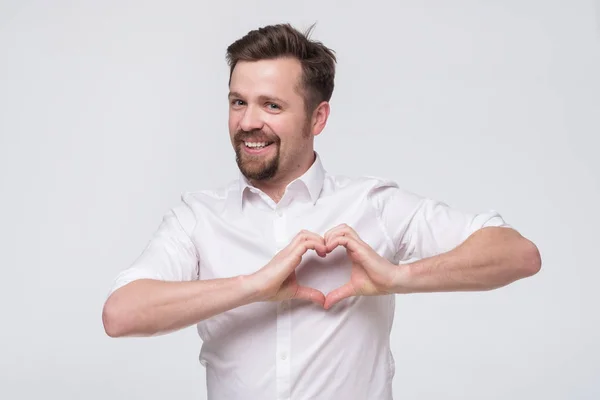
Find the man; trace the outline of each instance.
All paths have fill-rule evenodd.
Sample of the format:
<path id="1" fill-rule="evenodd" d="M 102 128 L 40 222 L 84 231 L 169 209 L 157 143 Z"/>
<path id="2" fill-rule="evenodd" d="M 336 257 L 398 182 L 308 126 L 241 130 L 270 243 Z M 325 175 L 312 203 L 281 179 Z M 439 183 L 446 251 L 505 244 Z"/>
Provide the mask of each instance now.
<path id="1" fill-rule="evenodd" d="M 226 53 L 231 71 L 229 86 L 229 132 L 240 173 L 239 179 L 221 188 L 183 194 L 181 203 L 169 211 L 141 256 L 118 276 L 103 310 L 104 329 L 111 337 L 162 334 L 195 324 L 203 341 L 200 360 L 206 368 L 208 399 L 325 399 L 392 399 L 393 360 L 389 340 L 394 314 L 395 294 L 442 291 L 491 290 L 536 273 L 541 268 L 538 248 L 510 227 L 497 212 L 468 214 L 402 189 L 392 181 L 368 177 L 353 178 L 328 175 L 314 146 L 314 137 L 322 132 L 329 116 L 336 61 L 333 51 L 287 25 L 274 25 L 252 31 L 229 47 Z"/>

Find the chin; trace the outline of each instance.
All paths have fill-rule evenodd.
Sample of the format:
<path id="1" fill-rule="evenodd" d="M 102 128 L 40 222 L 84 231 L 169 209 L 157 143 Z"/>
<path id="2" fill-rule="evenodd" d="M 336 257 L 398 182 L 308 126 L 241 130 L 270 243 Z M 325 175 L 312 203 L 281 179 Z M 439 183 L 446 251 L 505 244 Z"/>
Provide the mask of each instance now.
<path id="1" fill-rule="evenodd" d="M 276 174 L 278 169 L 278 165 L 271 163 L 263 164 L 259 167 L 253 167 L 248 165 L 244 162 L 239 166 L 240 170 L 245 177 L 251 180 L 258 181 L 268 181 L 274 178 Z"/>

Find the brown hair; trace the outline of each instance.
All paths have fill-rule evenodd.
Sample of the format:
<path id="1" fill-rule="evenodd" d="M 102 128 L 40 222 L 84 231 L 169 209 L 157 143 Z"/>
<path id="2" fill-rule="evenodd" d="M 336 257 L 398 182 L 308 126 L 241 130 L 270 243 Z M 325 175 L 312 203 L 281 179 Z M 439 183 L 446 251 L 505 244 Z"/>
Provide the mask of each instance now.
<path id="1" fill-rule="evenodd" d="M 294 57 L 300 61 L 302 68 L 302 86 L 306 110 L 310 113 L 323 101 L 329 101 L 332 95 L 334 87 L 335 68 L 336 58 L 333 50 L 329 49 L 320 42 L 309 39 L 314 23 L 304 34 L 297 30 L 289 24 L 279 24 L 262 27 L 251 31 L 230 45 L 227 49 L 226 59 L 230 68 L 230 78 L 238 61 L 257 61 L 267 59 L 274 59 L 282 57 Z"/>

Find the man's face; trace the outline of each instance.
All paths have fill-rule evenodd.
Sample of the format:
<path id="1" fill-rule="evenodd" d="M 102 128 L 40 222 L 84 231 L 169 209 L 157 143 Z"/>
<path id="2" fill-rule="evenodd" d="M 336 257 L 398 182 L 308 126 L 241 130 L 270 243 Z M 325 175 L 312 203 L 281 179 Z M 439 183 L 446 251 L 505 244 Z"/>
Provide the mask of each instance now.
<path id="1" fill-rule="evenodd" d="M 241 172 L 249 179 L 267 181 L 273 178 L 282 179 L 295 168 L 297 168 L 300 161 L 313 152 L 313 134 L 311 130 L 311 120 L 306 113 L 304 99 L 300 91 L 302 71 L 300 62 L 292 57 L 250 62 L 237 62 L 231 77 L 229 99 L 229 129 L 231 141 L 236 153 L 236 161 Z"/>

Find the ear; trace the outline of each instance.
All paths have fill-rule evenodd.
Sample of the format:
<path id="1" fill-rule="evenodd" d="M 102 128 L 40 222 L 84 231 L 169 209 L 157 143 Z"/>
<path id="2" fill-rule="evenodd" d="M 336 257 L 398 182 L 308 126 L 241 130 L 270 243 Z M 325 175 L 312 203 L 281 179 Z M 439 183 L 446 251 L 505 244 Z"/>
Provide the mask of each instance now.
<path id="1" fill-rule="evenodd" d="M 330 104 L 326 101 L 322 101 L 316 108 L 312 113 L 311 124 L 312 132 L 314 136 L 319 135 L 325 127 L 330 113 Z"/>

